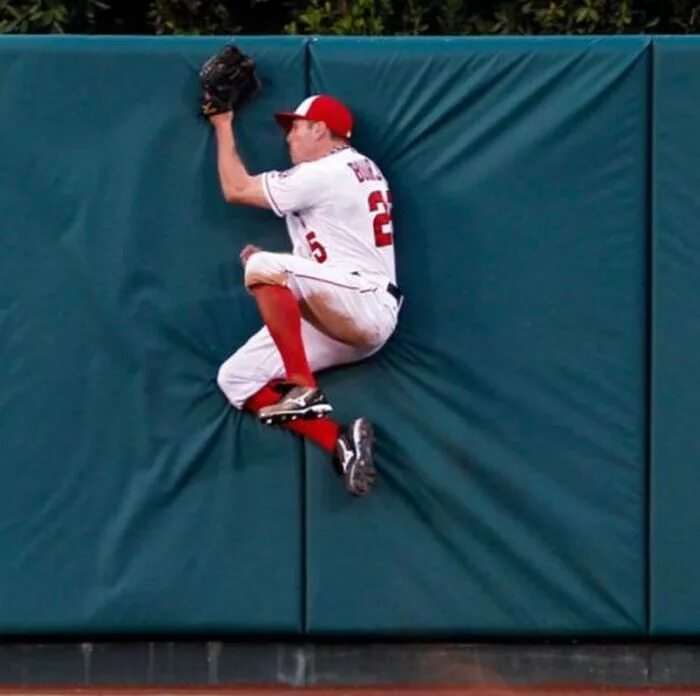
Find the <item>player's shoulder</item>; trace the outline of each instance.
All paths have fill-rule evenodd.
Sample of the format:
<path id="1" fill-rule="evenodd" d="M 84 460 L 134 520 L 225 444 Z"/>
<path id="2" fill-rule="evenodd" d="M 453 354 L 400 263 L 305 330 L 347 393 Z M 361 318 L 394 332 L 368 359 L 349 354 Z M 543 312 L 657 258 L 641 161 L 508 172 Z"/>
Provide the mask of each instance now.
<path id="1" fill-rule="evenodd" d="M 330 184 L 337 171 L 345 165 L 335 157 L 330 156 L 326 156 L 316 159 L 302 162 L 284 171 L 279 174 L 280 178 L 288 179 L 291 185 L 296 181 L 303 182 L 314 183 L 322 187 L 325 183 Z"/>
<path id="2" fill-rule="evenodd" d="M 367 181 L 385 181 L 385 178 L 379 166 L 371 158 L 359 151 L 352 149 L 345 154 L 342 165 L 347 171 L 351 172 L 358 182 L 363 183 Z"/>
<path id="3" fill-rule="evenodd" d="M 302 180 L 318 178 L 322 175 L 321 170 L 316 164 L 316 161 L 311 161 L 307 162 L 302 162 L 287 169 L 275 172 L 276 178 L 284 180 L 289 180 L 291 184 L 296 180 L 300 181 Z"/>

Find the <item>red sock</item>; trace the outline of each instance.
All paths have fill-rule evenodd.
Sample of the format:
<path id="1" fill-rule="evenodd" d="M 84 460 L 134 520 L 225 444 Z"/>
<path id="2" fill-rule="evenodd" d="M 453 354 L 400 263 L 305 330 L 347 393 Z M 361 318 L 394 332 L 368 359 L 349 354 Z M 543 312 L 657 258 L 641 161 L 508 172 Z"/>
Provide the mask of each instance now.
<path id="1" fill-rule="evenodd" d="M 280 400 L 282 395 L 272 387 L 277 382 L 270 382 L 257 392 L 247 399 L 243 408 L 255 414 L 262 408 L 276 403 Z"/>
<path id="2" fill-rule="evenodd" d="M 322 418 L 314 420 L 299 420 L 286 423 L 282 427 L 313 441 L 331 454 L 335 453 L 335 445 L 340 433 L 340 426 L 335 422 L 329 418 Z"/>
<path id="3" fill-rule="evenodd" d="M 258 285 L 251 288 L 263 320 L 280 353 L 289 381 L 299 381 L 315 386 L 316 382 L 309 367 L 301 335 L 301 313 L 296 299 L 289 288 L 276 285 Z"/>
<path id="4" fill-rule="evenodd" d="M 309 421 L 300 420 L 292 421 L 281 426 L 306 438 L 311 440 L 330 453 L 334 453 L 336 444 L 340 431 L 340 426 L 329 418 L 323 418 Z M 243 408 L 256 414 L 263 407 L 277 403 L 282 396 L 273 387 L 274 382 L 271 382 L 253 395 L 245 403 Z"/>

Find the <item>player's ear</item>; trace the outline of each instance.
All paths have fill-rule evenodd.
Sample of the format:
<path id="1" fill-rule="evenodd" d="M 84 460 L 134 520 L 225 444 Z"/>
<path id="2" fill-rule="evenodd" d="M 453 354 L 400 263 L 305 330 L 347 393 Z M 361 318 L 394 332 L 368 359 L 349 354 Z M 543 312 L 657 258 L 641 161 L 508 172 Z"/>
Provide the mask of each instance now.
<path id="1" fill-rule="evenodd" d="M 315 139 L 320 139 L 324 137 L 327 133 L 331 133 L 325 123 L 318 121 L 313 121 L 311 127 L 312 133 Z"/>

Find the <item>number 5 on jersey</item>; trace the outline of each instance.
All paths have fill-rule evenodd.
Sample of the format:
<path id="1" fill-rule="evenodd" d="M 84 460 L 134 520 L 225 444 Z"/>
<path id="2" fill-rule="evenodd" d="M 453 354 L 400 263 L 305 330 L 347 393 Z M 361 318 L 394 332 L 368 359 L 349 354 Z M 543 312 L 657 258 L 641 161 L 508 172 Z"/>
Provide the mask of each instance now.
<path id="1" fill-rule="evenodd" d="M 313 257 L 318 263 L 324 263 L 328 257 L 325 247 L 317 240 L 315 232 L 311 231 L 307 233 L 306 238 L 309 244 L 310 250 Z"/>
<path id="2" fill-rule="evenodd" d="M 375 214 L 372 220 L 373 224 L 375 243 L 377 247 L 391 246 L 393 242 L 393 226 L 391 213 L 392 201 L 390 191 L 375 190 L 369 195 L 368 200 L 369 211 Z M 315 232 L 311 231 L 305 235 L 313 258 L 319 263 L 324 263 L 328 258 L 325 247 L 317 240 Z"/>
<path id="3" fill-rule="evenodd" d="M 380 247 L 389 246 L 393 244 L 393 227 L 391 213 L 392 200 L 390 191 L 375 190 L 369 195 L 368 202 L 370 212 L 377 213 L 373 219 L 373 224 L 375 240 L 375 246 Z"/>

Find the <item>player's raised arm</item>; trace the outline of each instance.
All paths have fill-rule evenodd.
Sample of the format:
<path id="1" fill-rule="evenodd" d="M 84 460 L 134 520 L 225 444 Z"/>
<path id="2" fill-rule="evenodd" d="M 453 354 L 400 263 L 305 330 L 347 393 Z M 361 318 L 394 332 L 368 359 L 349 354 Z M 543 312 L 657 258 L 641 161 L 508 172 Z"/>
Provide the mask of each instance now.
<path id="1" fill-rule="evenodd" d="M 202 114 L 209 119 L 215 130 L 218 154 L 217 159 L 218 171 L 223 195 L 228 202 L 257 206 L 266 208 L 270 207 L 262 191 L 262 186 L 258 177 L 250 176 L 237 151 L 235 140 L 232 130 L 233 113 L 261 88 L 261 83 L 257 76 L 253 59 L 245 54 L 235 44 L 228 44 L 205 62 L 199 73 L 202 90 L 200 109 Z"/>
<path id="2" fill-rule="evenodd" d="M 225 112 L 208 117 L 215 130 L 217 146 L 217 165 L 221 189 L 225 199 L 229 203 L 255 206 L 269 209 L 271 207 L 264 193 L 261 176 L 251 176 L 247 170 L 237 150 L 232 127 L 233 112 Z"/>

